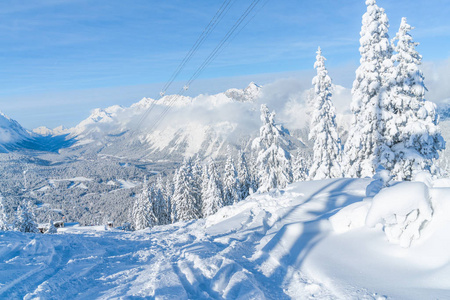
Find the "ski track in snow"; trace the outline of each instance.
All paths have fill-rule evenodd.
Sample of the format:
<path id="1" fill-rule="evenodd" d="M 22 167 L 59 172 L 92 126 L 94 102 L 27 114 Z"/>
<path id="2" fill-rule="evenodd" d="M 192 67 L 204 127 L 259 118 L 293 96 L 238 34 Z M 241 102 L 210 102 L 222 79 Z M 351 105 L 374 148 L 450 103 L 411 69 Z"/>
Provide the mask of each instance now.
<path id="1" fill-rule="evenodd" d="M 328 217 L 339 208 L 361 200 L 368 180 L 342 179 L 296 183 L 281 191 L 253 196 L 231 207 L 225 207 L 208 219 L 174 224 L 130 233 L 114 230 L 80 227 L 65 228 L 63 233 L 55 235 L 26 234 L 15 232 L 0 232 L 0 299 L 94 299 L 131 299 L 144 297 L 158 299 L 313 299 L 342 299 L 342 290 L 334 290 L 333 284 L 324 280 L 319 282 L 316 275 L 303 268 L 304 262 L 313 248 L 331 233 Z M 377 299 L 373 294 L 361 289 L 350 287 L 349 295 L 362 299 Z"/>

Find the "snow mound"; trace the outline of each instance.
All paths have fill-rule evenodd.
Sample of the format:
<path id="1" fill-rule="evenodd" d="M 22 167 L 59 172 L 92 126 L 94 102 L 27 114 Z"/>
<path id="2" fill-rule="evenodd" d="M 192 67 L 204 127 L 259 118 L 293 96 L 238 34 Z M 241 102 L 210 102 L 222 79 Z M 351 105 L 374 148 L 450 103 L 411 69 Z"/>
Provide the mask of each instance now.
<path id="1" fill-rule="evenodd" d="M 403 247 L 409 247 L 412 241 L 420 238 L 420 232 L 431 219 L 433 214 L 433 210 L 431 206 L 430 197 L 427 185 L 421 182 L 402 182 L 391 187 L 381 190 L 373 199 L 372 204 L 367 214 L 366 223 L 367 227 L 374 227 L 378 224 L 382 224 L 388 240 L 395 243 L 399 243 Z"/>
<path id="2" fill-rule="evenodd" d="M 427 184 L 419 181 L 415 182 L 400 182 L 388 187 L 382 187 L 387 180 L 390 180 L 383 171 L 381 176 L 374 176 L 374 180 L 370 183 L 366 189 L 368 196 L 373 194 L 374 191 L 380 188 L 382 189 L 372 197 L 367 197 L 361 202 L 352 204 L 342 209 L 330 218 L 331 223 L 335 232 L 339 233 L 343 233 L 353 229 L 360 228 L 366 226 L 370 228 L 377 227 L 377 225 L 382 228 L 388 240 L 405 248 L 410 247 L 412 242 L 419 239 L 421 235 L 433 217 L 433 210 L 429 187 L 432 183 Z M 428 182 L 428 176 L 422 176 L 421 178 Z"/>

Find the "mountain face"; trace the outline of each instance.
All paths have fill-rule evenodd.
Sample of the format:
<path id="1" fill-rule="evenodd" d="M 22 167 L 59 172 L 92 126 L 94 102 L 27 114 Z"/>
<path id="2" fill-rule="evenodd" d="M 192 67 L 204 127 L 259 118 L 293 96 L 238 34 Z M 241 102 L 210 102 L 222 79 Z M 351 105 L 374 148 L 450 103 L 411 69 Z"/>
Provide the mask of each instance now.
<path id="1" fill-rule="evenodd" d="M 260 126 L 259 115 L 259 106 L 256 102 L 262 96 L 261 87 L 252 82 L 246 89 L 231 89 L 223 93 L 212 95 L 200 95 L 194 98 L 176 95 L 165 96 L 159 100 L 145 98 L 129 107 L 114 106 L 103 109 L 95 109 L 90 116 L 75 127 L 68 130 L 69 134 L 76 142 L 70 149 L 63 151 L 80 151 L 87 153 L 153 160 L 177 160 L 197 154 L 206 157 L 218 157 L 224 155 L 228 145 L 233 149 L 248 149 Z"/>
<path id="2" fill-rule="evenodd" d="M 25 145 L 33 140 L 33 134 L 29 132 L 25 129 L 16 121 L 10 118 L 6 115 L 0 112 L 0 152 L 6 153 L 12 150 L 16 149 L 21 148 Z"/>
<path id="3" fill-rule="evenodd" d="M 254 83 L 243 89 L 230 89 L 220 94 L 191 97 L 176 95 L 168 95 L 158 100 L 144 98 L 130 107 L 114 106 L 103 109 L 99 108 L 92 111 L 91 115 L 73 128 L 67 129 L 60 127 L 53 129 L 39 127 L 30 132 L 25 129 L 17 122 L 0 113 L 0 153 L 15 150 L 32 150 L 60 152 L 75 157 L 82 155 L 103 155 L 153 161 L 179 161 L 186 157 L 198 154 L 204 157 L 218 158 L 224 156 L 229 145 L 232 151 L 250 149 L 252 140 L 259 134 L 260 123 L 259 108 L 260 104 L 267 103 L 270 110 L 276 110 L 276 121 L 288 129 L 292 135 L 292 147 L 305 147 L 308 143 L 308 109 L 306 103 L 307 91 L 290 80 L 284 82 L 269 84 L 263 88 Z M 347 109 L 350 96 L 349 90 L 336 85 L 333 100 L 336 104 L 340 135 L 344 141 L 351 113 Z M 437 107 L 441 118 L 441 126 L 444 137 L 448 130 L 450 119 L 450 106 L 441 105 Z"/>
<path id="4" fill-rule="evenodd" d="M 55 152 L 62 148 L 69 147 L 74 143 L 74 139 L 68 138 L 67 134 L 54 134 L 58 131 L 52 131 L 46 130 L 42 127 L 35 131 L 31 132 L 22 127 L 18 122 L 10 118 L 4 114 L 0 112 L 0 153 L 7 153 L 11 151 L 44 151 Z"/>
<path id="5" fill-rule="evenodd" d="M 217 157 L 225 154 L 228 145 L 233 149 L 247 149 L 258 132 L 260 125 L 258 100 L 262 94 L 260 86 L 252 83 L 244 89 L 231 89 L 215 95 L 200 95 L 194 98 L 180 95 L 169 95 L 157 100 L 145 98 L 129 107 L 113 106 L 103 109 L 98 108 L 92 111 L 91 115 L 71 129 L 38 127 L 31 132 L 24 129 L 20 124 L 4 115 L 0 115 L 0 151 L 17 150 L 40 150 L 65 152 L 71 155 L 84 154 L 102 154 L 137 159 L 160 160 L 177 160 L 197 154 L 207 157 Z"/>

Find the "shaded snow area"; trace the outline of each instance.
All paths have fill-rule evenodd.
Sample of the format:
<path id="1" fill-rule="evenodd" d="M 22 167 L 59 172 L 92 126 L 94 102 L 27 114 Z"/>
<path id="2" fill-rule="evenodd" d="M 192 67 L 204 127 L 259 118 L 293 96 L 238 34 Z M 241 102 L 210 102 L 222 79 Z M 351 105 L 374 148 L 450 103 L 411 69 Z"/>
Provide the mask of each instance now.
<path id="1" fill-rule="evenodd" d="M 335 179 L 319 181 L 301 182 L 290 185 L 284 190 L 254 195 L 233 206 L 223 208 L 207 219 L 157 227 L 132 233 L 101 227 L 66 227 L 54 235 L 25 234 L 16 232 L 0 232 L 0 299 L 24 298 L 28 299 L 39 298 L 114 299 L 119 298 L 194 299 L 450 299 L 450 235 L 450 188 L 446 181 L 441 180 L 432 184 L 420 182 L 396 183 L 384 188 L 373 197 L 366 197 L 366 188 L 372 179 Z M 388 240 L 386 228 L 396 224 L 407 231 L 411 224 L 420 235 L 411 239 L 409 247 L 402 247 Z"/>

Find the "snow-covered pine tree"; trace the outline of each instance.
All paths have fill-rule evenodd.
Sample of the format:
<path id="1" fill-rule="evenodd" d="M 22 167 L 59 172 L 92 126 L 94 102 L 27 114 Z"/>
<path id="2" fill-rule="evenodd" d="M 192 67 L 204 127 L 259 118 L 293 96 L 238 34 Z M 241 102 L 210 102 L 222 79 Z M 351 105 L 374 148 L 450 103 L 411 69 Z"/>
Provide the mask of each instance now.
<path id="1" fill-rule="evenodd" d="M 251 177 L 249 169 L 245 155 L 243 151 L 240 151 L 238 159 L 238 174 L 239 190 L 240 200 L 242 200 L 249 196 L 250 192 L 250 188 L 251 189 L 253 190 Z"/>
<path id="2" fill-rule="evenodd" d="M 5 210 L 3 197 L 1 195 L 0 198 L 0 231 L 5 231 L 9 230 L 8 222 L 8 218 Z"/>
<path id="3" fill-rule="evenodd" d="M 301 151 L 298 151 L 293 163 L 293 180 L 294 182 L 307 180 L 309 177 L 309 172 L 308 159 L 306 158 L 306 154 Z"/>
<path id="4" fill-rule="evenodd" d="M 195 185 L 195 189 L 199 191 L 198 198 L 200 199 L 196 200 L 201 203 L 201 189 L 203 177 L 203 173 L 202 163 L 200 159 L 200 156 L 197 154 L 194 159 L 191 160 L 192 166 L 192 173 Z"/>
<path id="5" fill-rule="evenodd" d="M 175 180 L 175 188 L 174 192 L 173 201 L 175 205 L 176 212 L 175 213 L 175 217 L 177 221 L 185 221 L 193 219 L 197 219 L 202 217 L 201 212 L 201 196 L 200 191 L 197 187 L 197 183 L 195 180 L 192 169 L 192 162 L 190 159 L 186 159 L 178 171 Z"/>
<path id="6" fill-rule="evenodd" d="M 13 227 L 14 227 L 14 230 L 22 232 L 33 233 L 37 233 L 39 232 L 37 223 L 36 222 L 35 216 L 32 209 L 31 202 L 29 201 L 23 201 L 19 207 L 18 207 L 16 216 Z"/>
<path id="7" fill-rule="evenodd" d="M 209 162 L 207 170 L 204 174 L 203 182 L 202 195 L 203 202 L 202 203 L 202 208 L 203 216 L 208 216 L 214 214 L 220 208 L 224 206 L 224 199 L 222 193 L 222 188 L 220 178 L 217 171 L 214 161 L 211 159 Z"/>
<path id="8" fill-rule="evenodd" d="M 175 204 L 173 200 L 173 199 L 175 184 L 174 182 L 176 177 L 177 172 L 176 172 L 171 176 L 167 176 L 165 183 L 164 196 L 166 200 L 168 208 L 168 215 L 170 219 L 170 223 L 172 223 L 176 221 L 176 213 Z"/>
<path id="9" fill-rule="evenodd" d="M 387 106 L 390 117 L 386 125 L 387 135 L 391 137 L 389 145 L 393 155 L 384 158 L 384 166 L 393 173 L 396 180 L 411 180 L 414 172 L 425 170 L 432 171 L 433 160 L 439 157 L 438 151 L 445 149 L 445 144 L 438 125 L 438 118 L 434 104 L 424 99 L 426 89 L 423 74 L 419 68 L 421 64 L 422 56 L 415 50 L 418 43 L 414 42 L 409 32 L 413 29 L 407 22 L 406 18 L 402 18 L 399 30 L 393 41 L 395 53 L 392 58 L 395 64 L 393 71 L 393 79 L 396 84 L 389 92 L 390 100 Z"/>
<path id="10" fill-rule="evenodd" d="M 309 175 L 312 180 L 317 180 L 329 178 L 338 178 L 342 176 L 341 165 L 340 167 L 341 157 L 341 144 L 338 136 L 335 118 L 335 109 L 331 101 L 332 93 L 332 88 L 331 79 L 325 66 L 325 58 L 322 53 L 320 46 L 317 51 L 316 61 L 314 67 L 317 71 L 317 75 L 313 78 L 312 83 L 314 86 L 314 95 L 311 101 L 312 109 L 309 139 L 314 141 L 314 156 L 313 163 L 309 172 Z"/>
<path id="11" fill-rule="evenodd" d="M 150 196 L 151 188 L 146 178 L 145 177 L 143 186 L 142 191 L 138 196 L 135 201 L 134 206 L 132 212 L 132 219 L 135 230 L 141 230 L 150 227 L 154 226 L 153 206 Z"/>
<path id="12" fill-rule="evenodd" d="M 156 215 L 158 216 L 159 224 L 160 225 L 170 224 L 171 223 L 170 212 L 170 208 L 167 196 L 165 190 L 166 186 L 164 183 L 163 178 L 161 174 L 159 174 L 156 181 L 155 192 L 156 190 L 156 196 L 155 207 Z"/>
<path id="13" fill-rule="evenodd" d="M 230 149 L 228 149 L 228 157 L 225 166 L 223 178 L 222 180 L 223 184 L 223 196 L 225 205 L 231 205 L 238 202 L 241 198 L 240 195 L 240 191 L 237 171 L 234 165 L 234 161 L 231 155 Z"/>
<path id="14" fill-rule="evenodd" d="M 261 120 L 263 124 L 260 130 L 260 134 L 259 138 L 255 139 L 252 146 L 258 149 L 258 153 L 256 165 L 259 179 L 259 186 L 258 191 L 263 192 L 269 191 L 272 188 L 284 188 L 288 183 L 292 182 L 292 172 L 290 162 L 290 153 L 282 147 L 284 137 L 285 133 L 276 127 L 275 122 L 275 112 L 270 113 L 266 105 L 262 103 L 261 108 Z"/>
<path id="15" fill-rule="evenodd" d="M 363 15 L 362 22 L 360 44 L 360 65 L 356 72 L 356 78 L 353 84 L 352 93 L 352 102 L 351 107 L 353 114 L 352 124 L 350 128 L 349 136 L 345 145 L 344 167 L 346 176 L 355 177 L 372 176 L 379 163 L 378 158 L 384 147 L 384 126 L 382 101 L 385 93 L 389 88 L 390 83 L 382 79 L 388 77 L 392 63 L 391 59 L 392 53 L 388 34 L 389 22 L 383 8 L 378 7 L 375 0 L 366 0 L 367 12 Z"/>
<path id="16" fill-rule="evenodd" d="M 258 151 L 259 146 L 255 144 L 260 141 L 256 140 L 258 139 L 254 139 L 252 146 L 252 149 L 250 158 L 248 162 L 248 167 L 250 178 L 250 188 L 249 193 L 253 193 L 257 191 L 259 187 L 259 174 L 257 158 L 259 149 Z"/>

